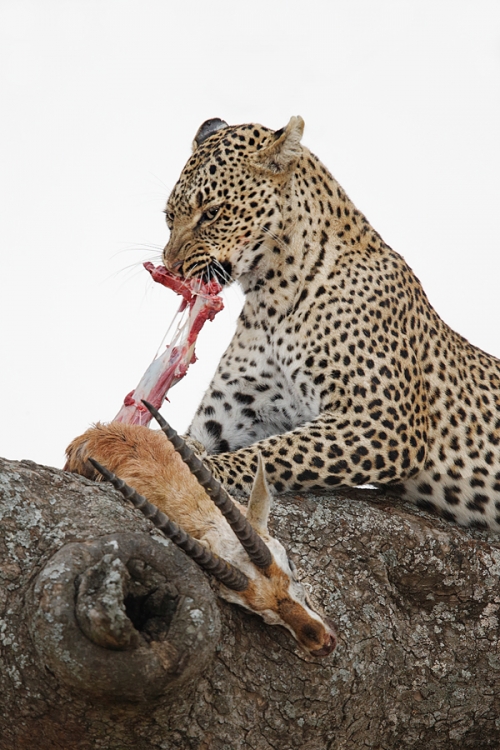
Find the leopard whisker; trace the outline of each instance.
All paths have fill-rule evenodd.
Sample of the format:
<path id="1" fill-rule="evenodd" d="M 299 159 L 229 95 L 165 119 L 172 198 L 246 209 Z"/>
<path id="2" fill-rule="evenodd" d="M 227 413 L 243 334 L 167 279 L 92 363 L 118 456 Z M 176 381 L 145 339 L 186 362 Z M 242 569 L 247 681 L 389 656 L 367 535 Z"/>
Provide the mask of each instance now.
<path id="1" fill-rule="evenodd" d="M 225 284 L 229 285 L 235 281 L 234 277 L 230 274 L 227 270 L 218 260 L 214 260 L 211 265 L 216 267 L 217 270 L 213 269 L 212 270 L 217 278 L 223 280 Z"/>

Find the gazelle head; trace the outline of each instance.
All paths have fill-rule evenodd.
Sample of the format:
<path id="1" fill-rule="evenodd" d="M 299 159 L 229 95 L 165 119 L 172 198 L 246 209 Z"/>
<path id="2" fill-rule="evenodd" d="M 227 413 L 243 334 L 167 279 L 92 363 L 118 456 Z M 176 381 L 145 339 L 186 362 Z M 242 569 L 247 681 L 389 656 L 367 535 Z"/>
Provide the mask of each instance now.
<path id="1" fill-rule="evenodd" d="M 95 468 L 118 489 L 160 529 L 201 566 L 219 580 L 221 597 L 261 616 L 267 624 L 286 627 L 300 646 L 311 655 L 321 657 L 330 654 L 336 647 L 336 633 L 313 608 L 303 585 L 297 580 L 294 567 L 281 543 L 269 534 L 268 521 L 271 504 L 271 496 L 266 480 L 262 460 L 260 460 L 253 488 L 245 517 L 220 484 L 186 444 L 151 405 L 144 402 L 157 420 L 168 439 L 224 516 L 228 523 L 223 522 L 203 537 L 203 543 L 190 536 L 156 507 L 95 460 L 89 459 Z"/>
<path id="2" fill-rule="evenodd" d="M 241 543 L 231 546 L 225 544 L 224 555 L 232 565 L 245 574 L 248 580 L 248 586 L 240 591 L 235 591 L 222 586 L 220 594 L 223 598 L 258 614 L 270 625 L 280 625 L 288 629 L 299 645 L 310 654 L 316 656 L 326 656 L 334 650 L 336 645 L 336 638 L 333 630 L 315 610 L 302 583 L 297 579 L 295 566 L 289 558 L 283 545 L 268 532 L 268 521 L 272 499 L 266 480 L 262 458 L 259 456 L 258 468 L 249 501 L 245 520 L 268 553 L 264 559 L 258 559 L 246 550 Z"/>

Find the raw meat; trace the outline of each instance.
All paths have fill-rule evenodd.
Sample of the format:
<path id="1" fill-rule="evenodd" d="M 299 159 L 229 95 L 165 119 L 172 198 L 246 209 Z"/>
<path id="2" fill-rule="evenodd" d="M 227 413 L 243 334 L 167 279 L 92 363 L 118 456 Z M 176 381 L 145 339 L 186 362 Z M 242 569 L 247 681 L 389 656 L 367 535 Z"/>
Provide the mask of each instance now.
<path id="1" fill-rule="evenodd" d="M 169 389 L 179 381 L 186 373 L 190 364 L 196 360 L 195 345 L 199 333 L 207 320 L 213 320 L 216 314 L 223 309 L 223 300 L 218 296 L 222 289 L 221 285 L 216 281 L 206 283 L 199 279 L 183 279 L 173 275 L 163 266 L 155 266 L 151 263 L 144 263 L 144 267 L 149 271 L 153 280 L 173 290 L 183 298 L 178 312 L 179 317 L 187 308 L 187 316 L 180 318 L 172 340 L 164 352 L 151 363 L 136 388 L 125 397 L 123 405 L 113 421 L 131 424 L 147 425 L 152 418 L 150 413 L 142 403 L 144 398 L 159 410 Z"/>

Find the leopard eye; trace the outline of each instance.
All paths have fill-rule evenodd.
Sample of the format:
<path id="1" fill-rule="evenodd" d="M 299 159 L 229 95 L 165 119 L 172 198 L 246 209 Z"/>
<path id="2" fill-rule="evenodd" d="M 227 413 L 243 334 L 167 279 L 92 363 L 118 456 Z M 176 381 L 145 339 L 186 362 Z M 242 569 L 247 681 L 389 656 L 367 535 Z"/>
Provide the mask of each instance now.
<path id="1" fill-rule="evenodd" d="M 199 223 L 200 224 L 210 221 L 215 219 L 220 209 L 220 206 L 216 206 L 207 209 L 200 218 Z"/>
<path id="2" fill-rule="evenodd" d="M 167 225 L 171 228 L 173 224 L 174 218 L 174 213 L 168 210 L 166 208 L 164 212 L 165 213 Z"/>

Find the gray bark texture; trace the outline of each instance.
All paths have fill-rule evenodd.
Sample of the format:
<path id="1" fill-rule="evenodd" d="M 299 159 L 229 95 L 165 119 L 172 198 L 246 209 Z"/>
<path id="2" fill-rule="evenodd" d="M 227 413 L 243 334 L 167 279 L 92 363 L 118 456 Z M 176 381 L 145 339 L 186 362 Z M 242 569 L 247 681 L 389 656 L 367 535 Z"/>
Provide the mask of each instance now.
<path id="1" fill-rule="evenodd" d="M 338 631 L 339 645 L 334 655 L 317 661 L 298 650 L 288 633 L 216 598 L 216 585 L 110 488 L 55 469 L 1 459 L 0 464 L 0 750 L 123 750 L 178 749 L 187 750 L 401 750 L 438 750 L 500 748 L 500 669 L 499 606 L 500 547 L 493 536 L 452 526 L 403 505 L 351 493 L 345 496 L 278 497 L 274 503 L 273 530 L 287 547 L 301 577 Z"/>

